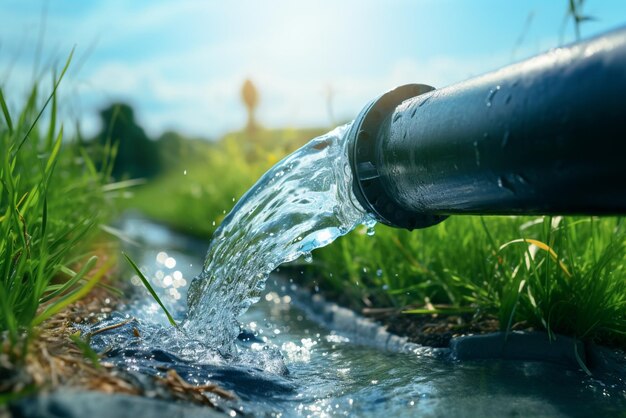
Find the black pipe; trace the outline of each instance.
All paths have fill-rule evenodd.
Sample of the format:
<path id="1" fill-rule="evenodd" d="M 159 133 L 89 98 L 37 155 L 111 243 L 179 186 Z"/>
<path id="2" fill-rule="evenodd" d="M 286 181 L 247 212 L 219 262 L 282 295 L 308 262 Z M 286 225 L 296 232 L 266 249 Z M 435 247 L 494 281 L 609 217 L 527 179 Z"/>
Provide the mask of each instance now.
<path id="1" fill-rule="evenodd" d="M 488 74 L 437 90 L 425 85 L 405 85 L 387 93 L 370 103 L 355 120 L 349 133 L 351 163 L 354 176 L 354 190 L 359 202 L 385 224 L 410 229 L 433 225 L 453 214 L 567 214 L 612 215 L 626 213 L 626 27 L 593 39 L 554 50 Z"/>

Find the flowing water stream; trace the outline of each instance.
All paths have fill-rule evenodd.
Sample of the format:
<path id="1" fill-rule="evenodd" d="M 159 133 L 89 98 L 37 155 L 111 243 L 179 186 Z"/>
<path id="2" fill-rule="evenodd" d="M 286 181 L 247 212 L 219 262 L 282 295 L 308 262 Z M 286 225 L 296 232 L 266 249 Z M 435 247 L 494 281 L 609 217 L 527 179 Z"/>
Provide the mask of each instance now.
<path id="1" fill-rule="evenodd" d="M 274 166 L 245 194 L 224 220 L 212 238 L 202 273 L 193 281 L 189 294 L 189 312 L 183 327 L 187 332 L 223 353 L 232 354 L 236 351 L 233 343 L 239 334 L 238 317 L 259 299 L 269 274 L 278 266 L 302 256 L 310 259 L 312 250 L 326 245 L 363 223 L 374 224 L 373 218 L 361 208 L 352 192 L 352 178 L 344 135 L 351 125 L 345 125 L 313 140 Z"/>
<path id="2" fill-rule="evenodd" d="M 173 329 L 137 277 L 131 278 L 139 296 L 134 303 L 104 322 L 95 325 L 91 330 L 132 318 L 128 325 L 94 335 L 91 342 L 98 351 L 106 352 L 107 360 L 130 372 L 142 375 L 164 375 L 166 369 L 174 369 L 189 382 L 199 385 L 211 381 L 236 392 L 240 398 L 235 401 L 215 400 L 226 413 L 271 416 L 311 416 L 468 417 L 565 417 L 620 416 L 626 408 L 625 382 L 603 382 L 587 376 L 580 370 L 549 363 L 493 360 L 458 362 L 438 357 L 427 350 L 401 354 L 385 352 L 357 343 L 358 336 L 330 330 L 324 322 L 315 321 L 293 295 L 297 282 L 295 273 L 293 280 L 269 278 L 266 290 L 258 302 L 239 318 L 245 331 L 235 344 L 240 354 L 237 359 L 226 359 L 201 342 Z M 125 233 L 140 244 L 127 249 L 149 278 L 165 304 L 178 321 L 185 317 L 187 290 L 202 261 L 205 244 L 177 234 L 160 225 L 131 216 L 122 222 L 121 227 Z"/>
<path id="3" fill-rule="evenodd" d="M 298 283 L 271 280 L 266 290 L 269 274 L 282 264 L 299 258 L 310 259 L 312 250 L 327 245 L 362 223 L 373 228 L 374 220 L 359 205 L 352 191 L 352 180 L 344 137 L 349 124 L 315 139 L 274 166 L 238 202 L 211 239 L 203 266 L 198 249 L 206 245 L 172 233 L 163 227 L 137 218 L 127 218 L 122 225 L 125 234 L 140 243 L 129 250 L 181 325 L 177 330 L 168 325 L 157 304 L 147 296 L 138 297 L 126 310 L 95 326 L 85 327 L 87 333 L 124 320 L 126 325 L 93 335 L 92 345 L 121 367 L 136 374 L 161 375 L 171 367 L 190 383 L 217 382 L 240 395 L 237 401 L 216 400 L 225 412 L 285 416 L 376 415 L 405 416 L 503 416 L 584 416 L 601 411 L 601 415 L 626 410 L 626 397 L 622 384 L 610 386 L 587 377 L 580 371 L 542 363 L 492 361 L 459 363 L 439 358 L 427 349 L 404 354 L 387 353 L 352 343 L 356 336 L 329 331 L 323 323 L 311 321 L 289 296 Z M 135 276 L 132 282 L 141 290 L 141 281 Z"/>

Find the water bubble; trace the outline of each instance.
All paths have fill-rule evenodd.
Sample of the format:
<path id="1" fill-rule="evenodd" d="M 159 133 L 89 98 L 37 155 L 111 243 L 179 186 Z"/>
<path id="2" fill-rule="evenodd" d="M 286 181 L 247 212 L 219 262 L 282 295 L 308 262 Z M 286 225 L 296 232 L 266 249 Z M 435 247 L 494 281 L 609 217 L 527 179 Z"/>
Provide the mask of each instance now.
<path id="1" fill-rule="evenodd" d="M 383 273 L 383 270 L 382 269 L 378 269 L 376 272 L 376 276 L 378 277 L 382 277 Z"/>
<path id="2" fill-rule="evenodd" d="M 474 141 L 473 144 L 475 153 L 475 157 L 476 165 L 479 166 L 480 166 L 480 154 L 478 145 L 478 141 Z"/>
<path id="3" fill-rule="evenodd" d="M 313 259 L 312 254 L 309 252 L 308 252 L 304 254 L 303 255 L 305 262 L 310 263 L 312 263 Z"/>
<path id="4" fill-rule="evenodd" d="M 186 177 L 187 173 L 187 171 L 186 168 L 183 172 L 183 176 L 184 174 Z"/>
<path id="5" fill-rule="evenodd" d="M 510 131 L 507 129 L 503 135 L 501 143 L 501 148 L 505 148 L 508 144 L 510 135 Z"/>
<path id="6" fill-rule="evenodd" d="M 419 103 L 418 107 L 422 107 L 424 105 L 430 100 L 433 95 L 428 95 L 430 96 L 427 96 L 424 100 Z"/>
<path id="7" fill-rule="evenodd" d="M 504 176 L 500 176 L 497 180 L 498 187 L 505 189 L 515 194 L 515 190 L 512 183 Z"/>
<path id="8" fill-rule="evenodd" d="M 172 257 L 168 257 L 164 262 L 163 264 L 169 269 L 171 269 L 175 267 L 176 265 L 176 260 Z"/>
<path id="9" fill-rule="evenodd" d="M 372 236 L 375 235 L 375 230 L 373 226 L 367 228 L 366 233 L 368 236 Z"/>
<path id="10" fill-rule="evenodd" d="M 172 285 L 173 284 L 173 280 L 172 276 L 168 275 L 163 278 L 163 287 L 168 287 Z"/>
<path id="11" fill-rule="evenodd" d="M 492 105 L 492 101 L 495 96 L 500 89 L 500 87 L 498 84 L 495 88 L 491 89 L 487 97 L 486 102 L 487 107 L 491 107 Z"/>
<path id="12" fill-rule="evenodd" d="M 522 185 L 526 186 L 530 184 L 530 182 L 523 174 L 519 173 L 515 173 L 514 176 L 515 180 Z"/>

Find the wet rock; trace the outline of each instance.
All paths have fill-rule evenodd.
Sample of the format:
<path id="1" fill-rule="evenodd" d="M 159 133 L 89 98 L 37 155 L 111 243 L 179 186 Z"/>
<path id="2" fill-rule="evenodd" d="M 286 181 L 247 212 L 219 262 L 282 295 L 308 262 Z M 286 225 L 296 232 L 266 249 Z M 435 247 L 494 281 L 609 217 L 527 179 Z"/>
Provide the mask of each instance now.
<path id="1" fill-rule="evenodd" d="M 453 338 L 450 343 L 453 358 L 460 360 L 491 359 L 501 359 L 531 361 L 545 361 L 578 367 L 581 361 L 586 362 L 586 354 L 584 345 L 580 340 L 558 335 L 555 340 L 550 340 L 547 333 L 537 332 L 524 332 L 515 331 L 508 333 L 500 332 L 481 335 L 472 335 Z"/>
<path id="2" fill-rule="evenodd" d="M 163 417 L 198 418 L 224 417 L 223 414 L 208 407 L 203 407 L 136 396 L 121 394 L 108 394 L 97 392 L 82 392 L 66 391 L 52 393 L 24 399 L 8 405 L 12 416 L 16 418 L 104 418 L 126 417 L 141 418 Z"/>
<path id="3" fill-rule="evenodd" d="M 600 346 L 593 344 L 588 344 L 586 347 L 587 359 L 587 364 L 591 372 L 595 375 L 612 378 L 619 380 L 623 383 L 626 378 L 626 355 L 623 351 Z"/>

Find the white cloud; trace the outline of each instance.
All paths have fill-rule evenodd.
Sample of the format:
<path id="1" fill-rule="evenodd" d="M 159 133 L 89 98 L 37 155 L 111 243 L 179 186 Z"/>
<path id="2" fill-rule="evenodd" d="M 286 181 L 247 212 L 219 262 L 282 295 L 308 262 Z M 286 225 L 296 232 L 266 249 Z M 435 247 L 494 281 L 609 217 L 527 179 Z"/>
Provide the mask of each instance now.
<path id="1" fill-rule="evenodd" d="M 267 126 L 325 126 L 330 124 L 326 100 L 326 89 L 329 84 L 334 92 L 333 104 L 335 119 L 342 120 L 353 118 L 369 100 L 398 85 L 417 82 L 440 87 L 501 66 L 510 60 L 510 50 L 477 57 L 430 56 L 423 59 L 409 56 L 399 57 L 390 62 L 376 62 L 376 71 L 351 71 L 351 51 L 340 50 L 324 55 L 330 48 L 340 48 L 332 44 L 333 32 L 340 22 L 309 15 L 307 20 L 284 22 L 294 38 L 285 40 L 282 32 L 272 31 L 228 37 L 221 33 L 218 41 L 212 38 L 212 28 L 206 21 L 209 17 L 215 21 L 216 5 L 203 1 L 142 3 L 140 12 L 133 2 L 115 0 L 100 2 L 78 19 L 59 12 L 49 24 L 50 37 L 46 39 L 46 55 L 53 54 L 63 57 L 71 42 L 79 42 L 74 66 L 97 38 L 96 48 L 76 78 L 73 66 L 62 86 L 63 103 L 69 116 L 81 118 L 90 135 L 98 129 L 97 110 L 114 100 L 125 100 L 135 106 L 140 121 L 151 135 L 156 135 L 170 127 L 193 135 L 216 136 L 245 124 L 245 112 L 239 97 L 240 85 L 247 76 L 253 79 L 261 93 L 259 120 Z M 321 71 L 309 63 L 312 53 L 300 44 L 312 45 L 327 58 L 341 56 L 347 64 L 337 72 L 328 69 Z M 32 83 L 30 61 L 17 61 L 11 80 L 11 89 L 24 89 Z M 192 37 L 176 46 L 160 49 L 159 45 L 177 34 L 169 32 L 173 22 L 189 26 Z M 163 29 L 163 39 L 153 39 L 142 51 L 140 43 L 134 45 L 137 56 L 125 44 L 136 37 L 158 34 Z M 9 24 L 1 32 L 16 30 L 25 24 L 25 18 L 8 10 L 4 18 Z M 37 30 L 25 34 L 31 47 L 36 44 Z M 316 26 L 321 26 L 322 39 L 312 35 Z M 241 27 L 228 28 L 233 34 L 247 28 L 243 23 Z M 28 17 L 31 26 L 38 18 Z"/>
<path id="2" fill-rule="evenodd" d="M 168 75 L 172 63 L 165 63 L 161 56 L 152 60 L 136 64 L 119 61 L 106 62 L 89 72 L 83 72 L 81 80 L 75 80 L 63 88 L 64 95 L 74 93 L 78 96 L 85 127 L 91 135 L 98 126 L 93 116 L 98 109 L 115 100 L 130 101 L 136 108 L 141 122 L 150 134 L 157 135 L 165 129 L 173 128 L 190 134 L 215 137 L 229 130 L 239 129 L 245 122 L 245 112 L 239 97 L 242 82 L 249 75 L 242 71 L 219 77 L 206 77 L 200 72 L 193 78 L 172 77 Z M 302 77 L 297 74 L 281 74 L 266 72 L 252 77 L 261 94 L 259 121 L 268 126 L 326 126 L 330 124 L 326 100 L 327 85 L 331 85 L 334 93 L 333 107 L 336 120 L 354 118 L 367 102 L 387 90 L 406 83 L 422 83 L 441 87 L 500 66 L 508 61 L 505 53 L 484 58 L 458 59 L 442 56 L 423 61 L 408 58 L 397 61 L 381 76 L 339 77 L 331 79 L 309 75 Z M 195 58 L 194 65 L 210 65 L 207 58 Z M 187 52 L 190 57 L 202 57 L 201 53 Z M 25 78 L 22 83 L 29 84 Z"/>

